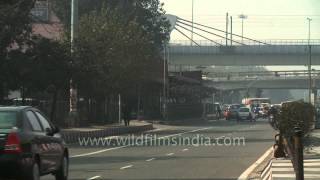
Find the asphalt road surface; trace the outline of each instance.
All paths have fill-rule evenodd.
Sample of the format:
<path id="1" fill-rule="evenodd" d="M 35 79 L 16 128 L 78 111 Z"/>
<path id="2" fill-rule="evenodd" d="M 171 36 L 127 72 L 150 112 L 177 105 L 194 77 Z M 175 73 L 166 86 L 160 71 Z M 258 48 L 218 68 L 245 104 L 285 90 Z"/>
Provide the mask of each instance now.
<path id="1" fill-rule="evenodd" d="M 177 126 L 157 125 L 159 129 L 143 134 L 150 139 L 145 139 L 135 142 L 130 142 L 131 144 L 140 143 L 133 146 L 128 143 L 113 145 L 90 146 L 90 142 L 88 146 L 70 145 L 71 160 L 70 158 L 70 180 L 105 179 L 128 180 L 126 179 L 153 180 L 171 179 L 188 180 L 192 179 L 203 180 L 207 179 L 218 180 L 223 180 L 236 179 L 269 148 L 273 145 L 273 137 L 275 133 L 266 121 L 260 120 L 256 122 L 242 122 L 238 123 L 223 120 L 194 124 Z M 54 180 L 53 176 L 50 175 L 40 178 L 44 180 Z M 141 137 L 136 134 L 135 140 Z M 202 143 L 198 140 L 202 137 Z M 118 142 L 114 140 L 110 142 Z M 153 140 L 149 137 L 152 136 Z"/>

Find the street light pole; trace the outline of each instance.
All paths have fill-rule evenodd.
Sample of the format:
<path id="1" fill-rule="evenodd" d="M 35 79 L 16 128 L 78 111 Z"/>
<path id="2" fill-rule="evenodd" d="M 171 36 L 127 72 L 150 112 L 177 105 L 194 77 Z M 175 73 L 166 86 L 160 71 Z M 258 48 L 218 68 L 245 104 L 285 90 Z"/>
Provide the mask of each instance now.
<path id="1" fill-rule="evenodd" d="M 248 19 L 246 18 L 249 16 L 242 14 L 238 16 L 242 21 L 242 31 L 241 35 L 242 39 L 241 41 L 243 44 L 243 29 L 244 19 Z"/>
<path id="2" fill-rule="evenodd" d="M 167 64 L 166 59 L 167 49 L 166 49 L 167 47 L 165 42 L 164 47 L 163 53 L 164 51 L 163 58 L 163 116 L 164 120 L 166 120 L 167 114 L 167 99 L 166 86 L 167 82 L 166 79 L 167 73 L 166 75 L 167 69 L 166 71 Z"/>
<path id="3" fill-rule="evenodd" d="M 77 89 L 71 77 L 70 84 L 70 88 L 69 107 L 70 105 L 69 114 L 71 122 L 68 122 L 69 125 L 74 126 L 77 120 L 78 113 L 77 102 L 78 104 Z M 71 54 L 73 57 L 74 49 L 74 41 L 77 37 L 78 33 L 78 0 L 72 0 L 71 5 Z"/>
<path id="4" fill-rule="evenodd" d="M 309 81 L 309 102 L 312 103 L 311 97 L 312 95 L 312 83 L 311 68 L 312 63 L 311 58 L 311 49 L 310 40 L 311 32 L 310 34 L 311 30 L 310 32 L 311 23 L 312 19 L 311 18 L 307 18 L 308 22 L 308 45 L 309 61 L 308 67 Z"/>

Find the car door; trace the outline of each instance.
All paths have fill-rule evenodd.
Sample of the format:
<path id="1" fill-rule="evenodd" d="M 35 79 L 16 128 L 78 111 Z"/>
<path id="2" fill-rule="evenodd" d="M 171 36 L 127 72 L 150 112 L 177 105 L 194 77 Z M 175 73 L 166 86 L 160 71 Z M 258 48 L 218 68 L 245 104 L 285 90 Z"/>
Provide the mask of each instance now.
<path id="1" fill-rule="evenodd" d="M 34 112 L 30 109 L 25 112 L 28 122 L 29 122 L 33 132 L 34 136 L 32 140 L 33 150 L 34 152 L 39 154 L 40 160 L 40 169 L 42 173 L 44 173 L 48 172 L 50 163 L 50 158 L 48 146 L 47 147 L 48 140 L 46 137 L 46 133 L 45 133 L 43 128 Z"/>
<path id="2" fill-rule="evenodd" d="M 53 133 L 48 133 L 50 134 L 46 134 L 46 138 L 48 141 L 48 145 L 47 143 L 48 149 L 48 155 L 50 160 L 49 169 L 52 170 L 56 170 L 58 167 L 62 158 L 63 153 L 60 140 L 59 138 L 55 137 Z M 35 112 L 43 128 L 47 132 L 53 132 L 53 128 L 51 124 L 47 119 L 41 112 L 36 110 Z"/>

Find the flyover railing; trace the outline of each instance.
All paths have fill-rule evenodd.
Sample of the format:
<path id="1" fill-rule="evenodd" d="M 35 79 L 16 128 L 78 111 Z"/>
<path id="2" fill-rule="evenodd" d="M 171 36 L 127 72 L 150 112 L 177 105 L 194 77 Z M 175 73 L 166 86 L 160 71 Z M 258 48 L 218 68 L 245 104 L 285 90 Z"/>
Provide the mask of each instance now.
<path id="1" fill-rule="evenodd" d="M 309 72 L 305 70 L 301 70 L 303 71 L 263 71 L 257 72 L 259 71 L 245 72 L 213 72 L 207 73 L 204 75 L 205 79 L 209 79 L 213 81 L 240 81 L 261 80 L 273 80 L 294 79 L 305 79 L 309 78 Z M 314 70 L 310 73 L 312 78 L 320 77 L 320 71 L 318 70 Z"/>
<path id="2" fill-rule="evenodd" d="M 315 45 L 320 45 L 320 39 L 310 39 L 310 41 L 307 39 L 263 39 L 258 41 L 265 43 L 269 45 Z M 221 44 L 223 45 L 225 44 L 225 40 L 223 39 L 219 39 L 212 42 L 213 41 L 203 40 L 194 40 L 195 42 L 201 46 L 220 46 L 216 44 L 218 43 Z M 172 40 L 168 43 L 172 46 L 189 46 L 191 45 L 191 41 L 189 40 Z M 254 41 L 244 40 L 245 41 L 238 40 L 240 41 L 247 45 L 256 45 L 267 46 L 265 45 Z M 231 46 L 244 46 L 235 43 Z M 230 46 L 231 45 L 230 42 L 228 42 L 228 46 Z M 197 46 L 194 44 L 193 42 L 193 46 Z M 213 42 L 215 42 L 218 42 L 216 43 Z"/>
<path id="3" fill-rule="evenodd" d="M 259 46 L 261 45 L 249 46 L 196 46 L 184 45 L 186 46 L 178 45 L 170 45 L 168 50 L 170 54 L 181 55 L 225 55 L 242 54 L 246 55 L 250 54 L 255 55 L 265 54 L 270 55 L 293 55 L 291 54 L 307 55 L 309 52 L 308 47 L 305 45 L 267 45 Z M 311 53 L 314 54 L 320 54 L 320 44 L 318 45 L 312 45 L 312 49 Z"/>

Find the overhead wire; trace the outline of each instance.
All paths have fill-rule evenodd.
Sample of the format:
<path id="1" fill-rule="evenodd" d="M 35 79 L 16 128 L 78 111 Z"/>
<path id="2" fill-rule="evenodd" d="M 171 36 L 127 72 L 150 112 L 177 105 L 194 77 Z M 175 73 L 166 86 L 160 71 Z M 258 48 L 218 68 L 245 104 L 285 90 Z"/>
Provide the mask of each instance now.
<path id="1" fill-rule="evenodd" d="M 194 28 L 207 33 L 212 35 L 217 36 L 221 38 L 228 39 L 226 40 L 231 40 L 231 39 L 226 37 L 212 32 L 199 28 L 195 26 L 194 27 Z M 246 44 L 239 42 L 235 40 L 232 40 L 232 42 L 238 43 L 236 44 L 246 45 Z M 190 25 L 185 23 L 178 20 L 177 22 L 185 25 L 190 26 Z"/>
<path id="2" fill-rule="evenodd" d="M 192 24 L 200 26 L 210 29 L 215 30 L 221 32 L 226 33 L 226 31 L 221 30 L 219 29 L 204 25 L 194 22 L 177 17 L 177 18 L 180 23 L 183 21 L 189 23 L 194 23 Z M 240 37 L 249 40 L 259 43 L 267 45 L 269 45 L 269 44 L 256 40 L 255 40 L 251 38 L 246 37 L 236 34 L 227 32 L 228 34 L 231 34 L 237 37 Z M 224 37 L 222 38 L 229 39 L 225 37 Z M 190 26 L 189 24 L 188 26 Z M 179 20 L 182 20 L 180 21 Z"/>
<path id="3" fill-rule="evenodd" d="M 201 46 L 199 44 L 194 41 L 194 40 L 189 37 L 184 33 L 182 31 L 175 27 L 174 29 L 176 30 L 190 40 L 195 44 L 198 46 Z"/>
<path id="4" fill-rule="evenodd" d="M 218 45 L 222 46 L 222 44 L 217 42 L 202 35 L 198 33 L 193 31 L 193 33 L 201 37 L 214 43 Z M 192 30 L 186 28 L 178 24 L 175 25 L 178 26 L 190 32 L 192 32 Z"/>

